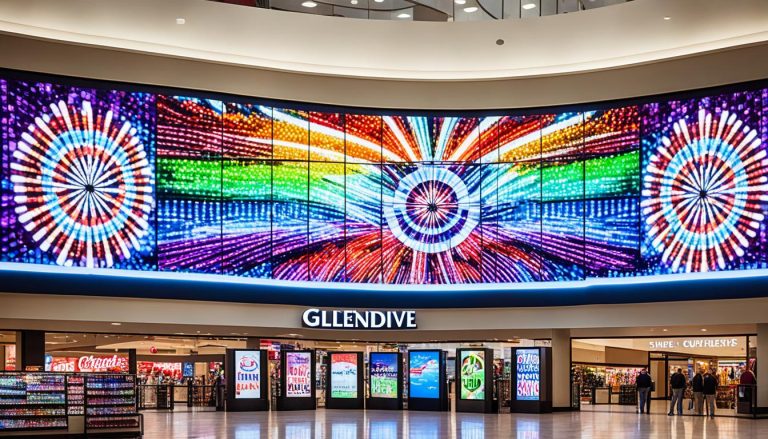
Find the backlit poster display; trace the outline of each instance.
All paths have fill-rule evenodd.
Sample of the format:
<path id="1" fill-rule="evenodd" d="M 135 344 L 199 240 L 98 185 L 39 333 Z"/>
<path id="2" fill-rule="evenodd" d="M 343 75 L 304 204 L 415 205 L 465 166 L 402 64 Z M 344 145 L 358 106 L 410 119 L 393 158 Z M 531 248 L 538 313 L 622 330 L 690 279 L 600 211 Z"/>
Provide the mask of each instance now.
<path id="1" fill-rule="evenodd" d="M 182 377 L 187 378 L 195 377 L 194 376 L 194 363 L 190 362 L 184 362 L 182 365 Z"/>
<path id="2" fill-rule="evenodd" d="M 534 401 L 539 400 L 540 396 L 540 374 L 541 366 L 540 353 L 539 349 L 516 349 L 516 399 Z"/>
<path id="3" fill-rule="evenodd" d="M 370 362 L 371 397 L 376 398 L 397 398 L 398 394 L 398 367 L 398 355 L 395 353 L 371 353 Z"/>
<path id="4" fill-rule="evenodd" d="M 409 354 L 409 393 L 411 398 L 422 398 L 435 399 L 439 398 L 439 365 L 440 351 L 411 351 Z"/>
<path id="5" fill-rule="evenodd" d="M 460 398 L 467 400 L 481 400 L 485 399 L 485 351 L 461 351 L 460 366 L 459 376 L 461 385 L 461 391 Z"/>
<path id="6" fill-rule="evenodd" d="M 358 392 L 357 383 L 358 385 L 358 371 L 357 354 L 353 353 L 331 353 L 331 398 L 352 399 L 357 398 Z"/>
<path id="7" fill-rule="evenodd" d="M 309 352 L 286 352 L 286 397 L 311 397 L 312 384 L 311 369 L 312 354 Z"/>
<path id="8" fill-rule="evenodd" d="M 234 351 L 235 375 L 234 379 L 235 387 L 235 399 L 257 399 L 261 397 L 261 374 L 260 351 L 256 350 L 249 351 L 239 350 Z"/>

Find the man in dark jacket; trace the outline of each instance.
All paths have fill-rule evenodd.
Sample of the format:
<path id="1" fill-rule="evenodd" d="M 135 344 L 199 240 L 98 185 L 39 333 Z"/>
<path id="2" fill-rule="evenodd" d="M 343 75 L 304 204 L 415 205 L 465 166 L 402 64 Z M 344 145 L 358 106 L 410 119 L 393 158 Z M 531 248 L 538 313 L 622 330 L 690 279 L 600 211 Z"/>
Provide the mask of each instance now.
<path id="1" fill-rule="evenodd" d="M 648 400 L 652 384 L 652 381 L 645 368 L 643 368 L 640 373 L 636 378 L 636 386 L 638 393 L 639 412 L 643 414 L 645 409 L 647 400 Z M 649 408 L 648 413 L 651 412 Z"/>
<path id="2" fill-rule="evenodd" d="M 716 399 L 716 394 L 717 388 L 719 384 L 717 378 L 713 374 L 708 372 L 704 375 L 703 384 L 703 394 L 706 399 L 708 408 L 709 416 L 713 419 L 715 415 Z"/>
<path id="3" fill-rule="evenodd" d="M 668 415 L 673 417 L 675 406 L 677 406 L 678 415 L 683 415 L 683 398 L 686 385 L 686 381 L 685 377 L 682 373 L 682 369 L 678 368 L 676 373 L 673 374 L 670 379 L 670 386 L 672 390 L 672 398 Z"/>
<path id="4" fill-rule="evenodd" d="M 703 376 L 702 371 L 697 371 L 697 372 L 691 381 L 694 403 L 695 410 L 695 414 L 701 416 L 703 413 L 704 406 L 703 385 Z"/>

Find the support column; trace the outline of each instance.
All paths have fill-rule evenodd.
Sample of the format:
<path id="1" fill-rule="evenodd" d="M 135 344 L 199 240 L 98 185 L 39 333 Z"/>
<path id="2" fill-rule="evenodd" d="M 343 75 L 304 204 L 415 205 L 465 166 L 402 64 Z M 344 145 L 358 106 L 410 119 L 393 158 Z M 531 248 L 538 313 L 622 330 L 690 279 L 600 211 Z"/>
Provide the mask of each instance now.
<path id="1" fill-rule="evenodd" d="M 16 332 L 17 366 L 17 370 L 26 371 L 24 370 L 44 371 L 45 363 L 45 331 L 24 330 Z"/>
<path id="2" fill-rule="evenodd" d="M 768 323 L 762 323 L 757 325 L 757 351 L 756 355 L 757 359 L 756 369 L 757 393 L 757 406 L 761 408 L 765 411 L 768 411 Z"/>
<path id="3" fill-rule="evenodd" d="M 571 409 L 571 385 L 570 381 L 571 367 L 571 350 L 570 329 L 553 329 L 551 342 L 552 346 L 552 406 L 555 411 Z"/>

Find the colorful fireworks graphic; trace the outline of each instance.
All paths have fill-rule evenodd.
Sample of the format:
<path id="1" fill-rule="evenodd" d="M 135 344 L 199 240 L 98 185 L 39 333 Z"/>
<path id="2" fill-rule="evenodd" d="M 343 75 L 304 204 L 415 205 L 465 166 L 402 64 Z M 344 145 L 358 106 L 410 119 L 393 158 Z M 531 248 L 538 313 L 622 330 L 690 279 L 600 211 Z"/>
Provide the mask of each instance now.
<path id="1" fill-rule="evenodd" d="M 453 117 L 322 112 L 188 97 L 92 90 L 51 84 L 2 81 L 3 145 L 2 240 L 3 260 L 67 265 L 206 273 L 300 281 L 402 284 L 517 283 L 758 267 L 765 261 L 768 160 L 765 153 L 767 91 L 581 112 L 518 116 Z"/>
<path id="2" fill-rule="evenodd" d="M 670 267 L 672 271 L 708 271 L 723 269 L 742 258 L 757 240 L 761 224 L 765 219 L 764 204 L 768 196 L 768 160 L 758 132 L 741 121 L 735 113 L 723 111 L 716 117 L 704 109 L 699 109 L 697 119 L 690 121 L 684 118 L 674 123 L 672 131 L 662 136 L 656 150 L 650 156 L 643 182 L 643 214 L 652 248 L 661 255 L 661 262 Z"/>
<path id="3" fill-rule="evenodd" d="M 154 175 L 152 161 L 153 138 L 147 131 L 153 112 L 150 108 L 151 97 L 146 95 L 67 88 L 46 84 L 15 83 L 16 87 L 4 96 L 5 121 L 16 123 L 4 131 L 3 226 L 8 228 L 3 241 L 4 257 L 24 262 L 39 262 L 70 266 L 133 268 L 150 268 L 153 264 L 151 242 L 154 235 Z M 130 109 L 146 109 L 146 113 L 131 114 Z"/>

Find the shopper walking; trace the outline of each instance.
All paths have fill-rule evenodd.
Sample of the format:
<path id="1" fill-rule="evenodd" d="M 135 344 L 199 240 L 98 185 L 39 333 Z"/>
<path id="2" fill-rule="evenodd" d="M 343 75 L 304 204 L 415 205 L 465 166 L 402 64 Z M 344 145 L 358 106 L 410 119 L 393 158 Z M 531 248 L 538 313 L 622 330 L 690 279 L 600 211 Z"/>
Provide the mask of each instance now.
<path id="1" fill-rule="evenodd" d="M 668 416 L 674 416 L 675 405 L 677 408 L 678 415 L 683 415 L 683 402 L 684 392 L 687 384 L 685 377 L 682 373 L 682 369 L 678 368 L 676 373 L 673 374 L 670 379 L 670 386 L 672 390 L 672 397 Z"/>
<path id="2" fill-rule="evenodd" d="M 701 369 L 694 376 L 691 381 L 694 404 L 695 414 L 700 416 L 703 415 L 704 404 L 703 385 L 704 376 Z"/>
<path id="3" fill-rule="evenodd" d="M 652 381 L 650 376 L 644 367 L 636 378 L 636 386 L 638 393 L 639 414 L 648 413 L 649 415 L 650 409 L 645 411 L 647 401 L 649 398 L 650 393 L 652 384 Z"/>
<path id="4" fill-rule="evenodd" d="M 708 371 L 704 376 L 703 383 L 703 393 L 706 399 L 707 403 L 708 413 L 711 418 L 714 418 L 715 415 L 716 397 L 717 388 L 719 384 L 717 379 L 715 375 Z"/>

